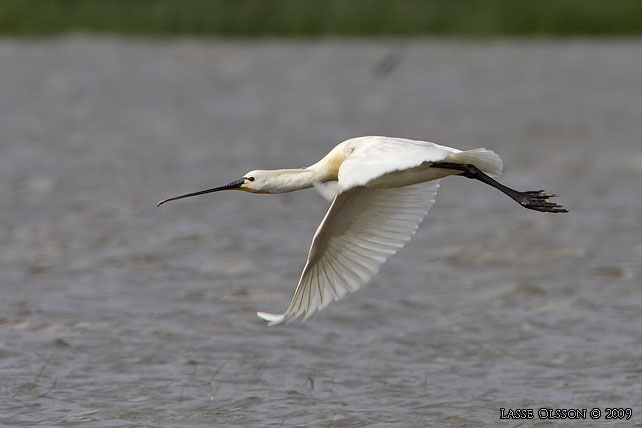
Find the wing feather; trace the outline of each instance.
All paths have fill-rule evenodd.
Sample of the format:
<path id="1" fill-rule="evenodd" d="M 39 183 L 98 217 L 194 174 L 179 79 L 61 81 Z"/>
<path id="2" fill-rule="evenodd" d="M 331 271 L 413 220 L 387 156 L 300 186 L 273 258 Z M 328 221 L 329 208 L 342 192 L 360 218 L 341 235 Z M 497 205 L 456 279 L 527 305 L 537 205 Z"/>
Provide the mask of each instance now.
<path id="1" fill-rule="evenodd" d="M 351 152 L 339 169 L 338 182 L 343 189 L 367 185 L 376 179 L 394 171 L 404 171 L 421 165 L 427 162 L 443 161 L 449 156 L 460 152 L 460 150 L 429 142 L 399 138 L 379 136 L 369 136 L 367 137 L 359 137 L 343 142 L 352 148 Z"/>
<path id="2" fill-rule="evenodd" d="M 337 195 L 316 232 L 309 253 L 308 258 L 291 302 L 285 313 L 278 315 L 258 312 L 259 316 L 273 324 L 303 316 L 305 320 L 314 312 L 327 306 L 331 301 L 340 299 L 349 292 L 354 292 L 373 277 L 385 261 L 409 241 L 432 205 L 439 187 L 439 183 L 434 181 L 399 188 L 385 189 L 361 187 L 352 188 Z"/>
<path id="3" fill-rule="evenodd" d="M 325 195 L 360 186 L 371 186 L 381 178 L 397 172 L 404 172 L 395 178 L 401 182 L 391 187 L 399 187 L 422 181 L 428 181 L 444 177 L 443 171 L 438 172 L 434 171 L 427 175 L 425 170 L 418 176 L 413 174 L 413 170 L 433 162 L 442 161 L 473 164 L 486 173 L 492 176 L 500 176 L 503 166 L 502 161 L 497 154 L 490 150 L 482 148 L 463 151 L 429 142 L 399 138 L 376 136 L 367 136 L 347 140 L 336 147 L 345 150 L 345 160 L 341 165 L 338 171 L 338 186 L 330 186 L 325 193 Z"/>

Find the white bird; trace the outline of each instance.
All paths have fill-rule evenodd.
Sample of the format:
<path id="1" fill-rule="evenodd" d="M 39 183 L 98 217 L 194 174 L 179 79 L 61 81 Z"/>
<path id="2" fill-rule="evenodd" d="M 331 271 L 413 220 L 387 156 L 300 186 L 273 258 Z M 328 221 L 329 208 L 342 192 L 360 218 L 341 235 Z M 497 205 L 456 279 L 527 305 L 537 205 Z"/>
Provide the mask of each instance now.
<path id="1" fill-rule="evenodd" d="M 358 289 L 374 276 L 385 261 L 408 242 L 434 202 L 441 178 L 456 174 L 481 181 L 498 189 L 526 208 L 544 212 L 560 213 L 568 211 L 548 199 L 556 195 L 538 191 L 520 192 L 500 184 L 489 176 L 500 176 L 503 167 L 502 160 L 492 151 L 482 148 L 464 151 L 424 141 L 377 136 L 366 136 L 347 140 L 339 144 L 318 162 L 306 168 L 250 171 L 228 185 L 166 199 L 159 202 L 158 206 L 169 201 L 224 190 L 233 189 L 256 193 L 282 193 L 314 187 L 324 196 L 333 202 L 314 235 L 305 266 L 289 306 L 283 314 L 256 313 L 271 325 L 304 316 L 304 321 L 314 312 Z"/>

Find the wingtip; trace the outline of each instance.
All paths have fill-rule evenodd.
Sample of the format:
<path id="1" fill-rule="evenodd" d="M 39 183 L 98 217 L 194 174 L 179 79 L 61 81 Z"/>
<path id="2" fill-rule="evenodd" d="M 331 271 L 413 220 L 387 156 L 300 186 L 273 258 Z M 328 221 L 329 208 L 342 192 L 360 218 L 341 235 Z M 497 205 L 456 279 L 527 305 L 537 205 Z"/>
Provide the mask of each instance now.
<path id="1" fill-rule="evenodd" d="M 285 320 L 285 315 L 283 314 L 275 314 L 258 311 L 257 314 L 258 317 L 266 321 L 267 321 L 269 326 L 275 325 L 280 323 Z"/>

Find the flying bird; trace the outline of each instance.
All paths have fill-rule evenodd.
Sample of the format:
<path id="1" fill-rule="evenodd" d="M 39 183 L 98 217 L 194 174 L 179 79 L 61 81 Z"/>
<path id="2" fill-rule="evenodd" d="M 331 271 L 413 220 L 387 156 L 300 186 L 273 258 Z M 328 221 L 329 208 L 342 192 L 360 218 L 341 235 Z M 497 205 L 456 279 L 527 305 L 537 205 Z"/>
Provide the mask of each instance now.
<path id="1" fill-rule="evenodd" d="M 525 208 L 547 213 L 567 213 L 565 208 L 549 200 L 559 195 L 547 193 L 542 190 L 521 192 L 508 187 L 492 179 L 502 174 L 503 162 L 493 151 L 482 148 L 464 151 L 424 141 L 378 136 L 366 136 L 349 139 L 339 144 L 318 162 L 306 168 L 250 171 L 237 180 L 223 186 L 170 198 L 158 202 L 158 206 L 170 201 L 225 190 L 240 190 L 254 193 L 277 194 L 315 187 L 331 204 L 313 238 L 306 263 L 289 306 L 283 314 L 256 313 L 271 325 L 303 316 L 304 320 L 317 310 L 321 310 L 331 302 L 357 290 L 374 276 L 385 261 L 399 250 L 410 240 L 435 200 L 441 178 L 452 175 L 458 175 L 477 180 L 496 188 Z"/>

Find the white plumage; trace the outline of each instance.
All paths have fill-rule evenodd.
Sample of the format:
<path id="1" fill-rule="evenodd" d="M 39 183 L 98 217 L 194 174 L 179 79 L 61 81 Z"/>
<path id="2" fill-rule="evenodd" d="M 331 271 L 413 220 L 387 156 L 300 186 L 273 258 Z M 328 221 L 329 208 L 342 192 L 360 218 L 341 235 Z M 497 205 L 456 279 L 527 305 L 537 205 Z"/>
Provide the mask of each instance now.
<path id="1" fill-rule="evenodd" d="M 433 203 L 439 187 L 439 183 L 420 183 L 395 189 L 385 189 L 357 187 L 337 195 L 314 236 L 306 264 L 289 307 L 284 314 L 278 315 L 259 312 L 260 317 L 274 323 L 280 322 L 287 317 L 309 316 L 316 310 L 322 309 L 329 303 L 357 290 L 377 273 L 381 265 L 409 241 Z"/>
<path id="2" fill-rule="evenodd" d="M 567 212 L 547 199 L 555 195 L 539 192 L 518 192 L 500 184 L 489 177 L 501 175 L 503 161 L 493 152 L 484 148 L 464 151 L 428 142 L 388 137 L 370 136 L 350 139 L 339 144 L 317 163 L 302 169 L 268 170 L 250 171 L 241 179 L 224 186 L 167 199 L 158 203 L 222 190 L 235 189 L 258 193 L 283 193 L 315 186 L 325 197 L 332 200 L 330 207 L 314 236 L 307 260 L 290 305 L 284 313 L 277 315 L 258 311 L 257 315 L 273 324 L 303 316 L 305 319 L 331 302 L 357 290 L 374 276 L 385 261 L 408 242 L 434 202 L 439 186 L 438 180 L 449 175 L 458 174 L 477 179 L 497 188 L 527 208 L 548 212 Z"/>

